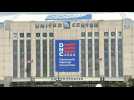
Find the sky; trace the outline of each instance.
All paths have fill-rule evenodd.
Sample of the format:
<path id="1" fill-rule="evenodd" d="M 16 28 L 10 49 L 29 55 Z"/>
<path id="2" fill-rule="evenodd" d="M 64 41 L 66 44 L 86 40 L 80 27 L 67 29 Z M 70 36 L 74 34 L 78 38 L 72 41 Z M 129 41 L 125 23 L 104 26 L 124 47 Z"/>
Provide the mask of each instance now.
<path id="1" fill-rule="evenodd" d="M 117 20 L 122 19 L 123 16 L 125 16 L 125 18 L 129 18 L 133 20 L 134 20 L 134 12 L 66 12 L 68 13 L 64 12 L 0 12 L 0 22 L 2 22 L 6 20 L 21 21 L 44 21 L 47 16 L 51 14 L 92 14 L 92 19 L 95 20 Z"/>

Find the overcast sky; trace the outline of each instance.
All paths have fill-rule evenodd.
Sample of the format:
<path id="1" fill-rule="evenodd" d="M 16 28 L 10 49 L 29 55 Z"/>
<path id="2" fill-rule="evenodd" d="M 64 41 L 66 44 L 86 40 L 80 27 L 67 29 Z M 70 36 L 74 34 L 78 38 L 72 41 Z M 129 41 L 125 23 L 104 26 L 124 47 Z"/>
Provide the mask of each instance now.
<path id="1" fill-rule="evenodd" d="M 86 14 L 91 13 L 92 15 L 92 19 L 95 20 L 115 20 L 122 19 L 122 15 L 125 15 L 126 18 L 130 18 L 134 20 L 134 13 L 132 12 L 66 12 L 68 13 L 64 12 L 0 12 L 0 22 L 2 22 L 6 20 L 21 21 L 44 21 L 47 16 L 51 14 Z"/>

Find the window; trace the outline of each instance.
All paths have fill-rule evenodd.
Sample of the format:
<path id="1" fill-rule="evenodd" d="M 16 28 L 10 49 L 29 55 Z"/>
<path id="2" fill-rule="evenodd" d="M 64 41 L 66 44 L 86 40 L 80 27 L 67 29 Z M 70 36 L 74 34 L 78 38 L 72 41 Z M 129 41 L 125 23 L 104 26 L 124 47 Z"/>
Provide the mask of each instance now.
<path id="1" fill-rule="evenodd" d="M 111 32 L 111 36 L 114 37 L 115 36 L 115 32 Z"/>
<path id="2" fill-rule="evenodd" d="M 99 72 L 100 68 L 99 70 L 99 39 L 95 39 L 95 76 L 98 77 L 99 77 L 100 73 Z"/>
<path id="3" fill-rule="evenodd" d="M 85 32 L 81 32 L 81 37 L 85 37 Z"/>
<path id="4" fill-rule="evenodd" d="M 17 78 L 17 74 L 18 70 L 17 72 L 18 68 L 18 63 L 17 65 L 18 61 L 18 46 L 17 45 L 18 41 L 17 40 L 13 40 L 13 77 L 16 78 Z"/>
<path id="5" fill-rule="evenodd" d="M 45 24 L 45 27 L 48 28 L 48 26 L 49 25 Z"/>
<path id="6" fill-rule="evenodd" d="M 24 78 L 24 71 L 25 73 L 24 68 L 24 40 L 20 40 L 20 77 L 23 78 Z"/>
<path id="7" fill-rule="evenodd" d="M 108 37 L 108 32 L 104 32 L 104 36 L 107 37 Z"/>
<path id="8" fill-rule="evenodd" d="M 56 23 L 55 24 L 54 22 L 53 27 L 56 27 Z"/>
<path id="9" fill-rule="evenodd" d="M 47 37 L 47 33 L 43 33 L 43 37 Z"/>
<path id="10" fill-rule="evenodd" d="M 72 27 L 75 27 L 75 23 L 72 23 Z"/>
<path id="11" fill-rule="evenodd" d="M 88 23 L 85 23 L 85 27 L 88 27 Z"/>
<path id="12" fill-rule="evenodd" d="M 39 28 L 39 24 L 35 24 L 35 28 Z"/>
<path id="13" fill-rule="evenodd" d="M 88 39 L 88 76 L 90 76 L 91 78 L 92 74 L 92 69 L 93 71 L 92 66 L 92 39 Z"/>
<path id="14" fill-rule="evenodd" d="M 98 27 L 98 24 L 96 23 L 94 23 L 94 27 Z"/>
<path id="15" fill-rule="evenodd" d="M 36 33 L 36 37 L 40 37 L 40 33 Z"/>
<path id="16" fill-rule="evenodd" d="M 109 75 L 109 50 L 108 39 L 104 39 L 104 64 L 105 68 L 104 66 L 105 70 L 105 76 L 108 77 Z"/>
<path id="17" fill-rule="evenodd" d="M 50 24 L 49 22 L 48 27 L 51 28 L 52 26 L 51 22 Z"/>
<path id="18" fill-rule="evenodd" d="M 85 49 L 86 51 L 85 44 L 85 39 L 81 39 L 81 72 L 82 70 L 81 75 L 83 77 L 87 76 L 86 75 L 86 61 L 85 56 L 86 58 L 85 53 Z"/>
<path id="19" fill-rule="evenodd" d="M 54 33 L 49 33 L 50 38 L 51 37 L 54 37 Z"/>
<path id="20" fill-rule="evenodd" d="M 95 37 L 99 37 L 99 32 L 95 32 Z"/>
<path id="21" fill-rule="evenodd" d="M 82 23 L 81 26 L 83 29 L 85 27 L 84 23 Z"/>
<path id="22" fill-rule="evenodd" d="M 122 32 L 118 32 L 118 36 L 121 37 L 122 36 Z"/>
<path id="23" fill-rule="evenodd" d="M 17 38 L 17 33 L 13 33 L 13 38 Z"/>
<path id="24" fill-rule="evenodd" d="M 70 27 L 70 22 L 69 21 L 65 21 L 64 23 L 64 27 L 65 29 L 69 29 Z"/>
<path id="25" fill-rule="evenodd" d="M 112 76 L 115 77 L 116 75 L 116 63 L 115 52 L 116 54 L 115 49 L 115 39 L 111 39 L 111 68 Z"/>
<path id="26" fill-rule="evenodd" d="M 88 32 L 88 37 L 92 37 L 92 32 Z"/>
<path id="27" fill-rule="evenodd" d="M 26 42 L 27 54 L 27 70 L 26 68 L 27 73 L 27 77 L 30 77 L 31 75 L 31 40 L 27 40 Z"/>
<path id="28" fill-rule="evenodd" d="M 50 71 L 50 77 L 53 77 L 54 75 L 54 66 L 53 68 L 54 64 L 54 47 L 53 49 L 54 45 L 53 42 L 55 41 L 52 39 L 50 40 L 49 41 L 49 59 L 50 67 L 49 65 Z"/>
<path id="29" fill-rule="evenodd" d="M 62 24 L 60 23 L 58 23 L 58 27 L 62 27 Z"/>
<path id="30" fill-rule="evenodd" d="M 40 58 L 41 54 L 40 56 L 40 40 L 36 40 L 36 77 L 40 77 L 40 71 L 41 73 L 40 68 L 40 63 L 41 65 L 40 60 L 41 62 Z"/>
<path id="31" fill-rule="evenodd" d="M 42 24 L 41 23 L 40 28 L 44 28 L 44 25 Z"/>
<path id="32" fill-rule="evenodd" d="M 31 33 L 27 33 L 27 37 L 31 37 Z"/>
<path id="33" fill-rule="evenodd" d="M 119 77 L 122 77 L 123 75 L 123 62 L 122 61 L 123 59 L 122 50 L 123 52 L 122 47 L 122 39 L 118 39 L 118 67 L 119 73 Z"/>
<path id="34" fill-rule="evenodd" d="M 80 27 L 80 23 L 78 23 L 77 22 L 76 27 Z"/>
<path id="35" fill-rule="evenodd" d="M 45 38 L 43 41 L 43 76 L 46 77 L 47 75 L 47 40 Z"/>
<path id="36" fill-rule="evenodd" d="M 90 23 L 90 28 L 93 28 L 93 23 Z"/>
<path id="37" fill-rule="evenodd" d="M 20 33 L 20 36 L 21 38 L 24 37 L 24 33 Z"/>

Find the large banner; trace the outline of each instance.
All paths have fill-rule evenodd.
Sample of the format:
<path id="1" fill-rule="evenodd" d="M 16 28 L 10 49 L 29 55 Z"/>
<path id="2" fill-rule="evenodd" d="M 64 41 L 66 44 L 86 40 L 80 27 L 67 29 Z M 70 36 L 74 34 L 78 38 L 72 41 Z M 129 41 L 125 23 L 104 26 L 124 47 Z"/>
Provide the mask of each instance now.
<path id="1" fill-rule="evenodd" d="M 55 40 L 55 49 L 56 53 L 55 51 L 56 56 L 55 57 L 55 67 L 57 72 L 78 72 L 79 70 L 79 40 Z"/>

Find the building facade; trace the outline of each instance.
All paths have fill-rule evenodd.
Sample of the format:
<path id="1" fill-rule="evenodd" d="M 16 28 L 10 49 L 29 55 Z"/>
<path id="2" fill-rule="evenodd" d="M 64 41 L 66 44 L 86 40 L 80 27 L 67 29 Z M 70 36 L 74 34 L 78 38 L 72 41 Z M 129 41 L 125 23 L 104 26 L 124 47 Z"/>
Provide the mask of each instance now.
<path id="1" fill-rule="evenodd" d="M 77 20 L 65 21 L 61 20 L 53 21 L 28 21 L 30 22 L 22 21 L 18 22 L 12 21 L 6 21 L 0 24 L 0 80 L 4 80 L 7 77 L 11 77 L 13 81 L 26 81 L 32 79 L 30 78 L 35 78 L 36 81 L 54 81 L 58 79 L 65 81 L 99 81 L 100 77 L 104 77 L 106 81 L 123 81 L 126 76 L 134 77 L 134 40 L 134 30 L 133 21 L 129 19 L 121 20 L 89 20 Z M 58 63 L 61 59 L 64 60 L 75 60 L 73 61 L 65 61 Z M 63 56 L 62 53 L 66 53 Z M 56 56 L 59 54 L 61 56 Z M 69 64 L 67 65 L 63 63 Z"/>

